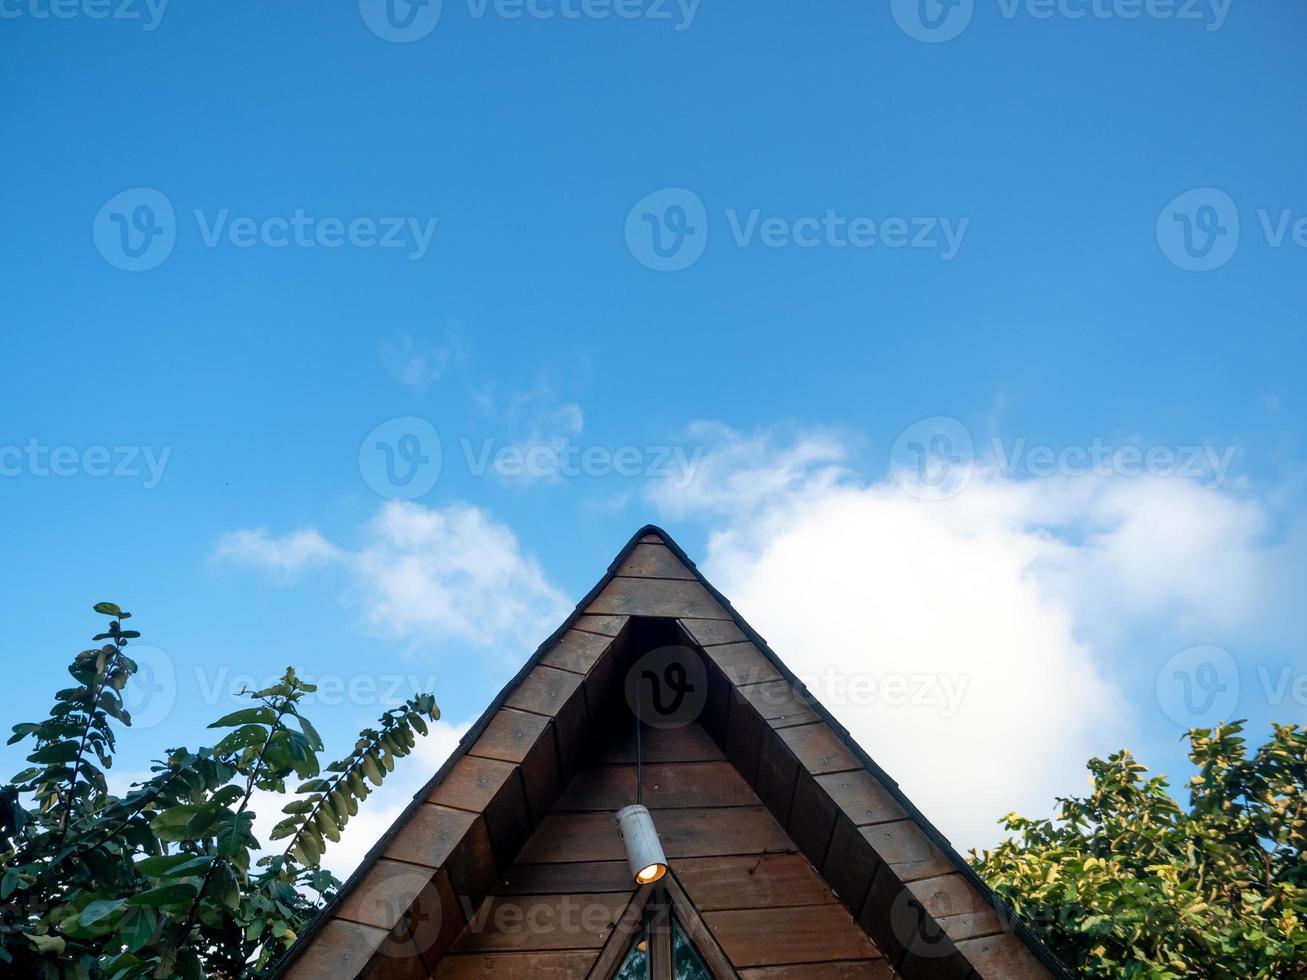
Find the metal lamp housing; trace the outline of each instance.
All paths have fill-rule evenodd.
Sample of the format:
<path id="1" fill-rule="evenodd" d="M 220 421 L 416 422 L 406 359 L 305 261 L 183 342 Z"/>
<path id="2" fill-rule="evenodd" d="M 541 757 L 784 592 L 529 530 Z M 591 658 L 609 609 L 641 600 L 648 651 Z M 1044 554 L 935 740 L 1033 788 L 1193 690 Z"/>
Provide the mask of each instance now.
<path id="1" fill-rule="evenodd" d="M 644 805 L 634 804 L 624 808 L 615 815 L 625 847 L 629 867 L 637 885 L 652 884 L 663 877 L 667 870 L 667 861 L 649 810 Z"/>

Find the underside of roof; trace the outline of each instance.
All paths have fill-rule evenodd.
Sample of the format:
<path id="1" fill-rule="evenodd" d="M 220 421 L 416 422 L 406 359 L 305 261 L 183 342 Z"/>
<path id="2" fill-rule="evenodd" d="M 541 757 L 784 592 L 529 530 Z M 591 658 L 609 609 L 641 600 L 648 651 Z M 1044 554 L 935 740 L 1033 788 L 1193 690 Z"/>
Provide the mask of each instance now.
<path id="1" fill-rule="evenodd" d="M 716 976 L 758 980 L 1070 977 L 1063 966 L 978 878 L 965 861 L 709 583 L 666 533 L 650 525 L 633 536 L 600 582 L 512 680 L 277 969 L 276 976 L 304 980 L 549 977 L 553 980 L 608 980 L 628 946 L 633 922 L 647 908 L 683 904 L 677 915 Z M 644 793 L 668 855 L 671 872 L 663 884 L 633 888 L 612 813 L 636 797 L 634 706 L 644 703 L 633 678 L 650 676 L 649 657 L 670 657 L 683 689 L 664 718 L 644 710 Z"/>

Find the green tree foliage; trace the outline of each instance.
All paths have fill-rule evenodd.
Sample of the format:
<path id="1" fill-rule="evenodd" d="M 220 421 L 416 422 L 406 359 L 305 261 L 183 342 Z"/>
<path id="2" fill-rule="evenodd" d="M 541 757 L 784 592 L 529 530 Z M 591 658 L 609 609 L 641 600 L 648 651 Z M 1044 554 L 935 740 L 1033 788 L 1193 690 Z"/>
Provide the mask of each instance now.
<path id="1" fill-rule="evenodd" d="M 439 714 L 433 696 L 424 694 L 383 715 L 377 728 L 365 729 L 348 758 L 321 768 L 322 739 L 300 709 L 314 688 L 288 669 L 278 684 L 246 693 L 250 704 L 208 726 L 222 733 L 213 747 L 172 749 L 151 767 L 152 775 L 121 797 L 110 794 L 104 772 L 112 766 L 116 725 L 131 725 L 122 694 L 137 669 L 126 649 L 139 634 L 122 626 L 131 615 L 108 602 L 94 608 L 109 619 L 108 628 L 94 638 L 101 646 L 79 653 L 68 668 L 75 684 L 59 692 L 46 721 L 15 725 L 10 744 L 31 741 L 30 765 L 0 789 L 0 973 L 43 980 L 136 980 L 140 978 L 255 978 L 267 970 L 340 884 L 318 864 L 328 842 L 338 841 L 346 823 Z M 257 792 L 291 796 L 270 838 L 283 842 L 269 854 L 255 837 L 253 801 Z"/>
<path id="2" fill-rule="evenodd" d="M 1187 734 L 1196 774 L 1189 782 L 1189 808 L 1176 804 L 1162 776 L 1150 777 L 1127 751 L 1088 763 L 1093 790 L 1088 797 L 1062 799 L 1057 822 L 1009 815 L 1004 822 L 1013 836 L 993 850 L 970 855 L 979 873 L 1028 921 L 1077 976 L 1127 978 L 1283 978 L 1307 976 L 1307 863 L 1303 848 L 1307 827 L 1307 733 L 1294 726 L 1275 726 L 1272 738 L 1250 755 L 1242 734 L 1242 721 L 1207 730 L 1196 729 Z"/>

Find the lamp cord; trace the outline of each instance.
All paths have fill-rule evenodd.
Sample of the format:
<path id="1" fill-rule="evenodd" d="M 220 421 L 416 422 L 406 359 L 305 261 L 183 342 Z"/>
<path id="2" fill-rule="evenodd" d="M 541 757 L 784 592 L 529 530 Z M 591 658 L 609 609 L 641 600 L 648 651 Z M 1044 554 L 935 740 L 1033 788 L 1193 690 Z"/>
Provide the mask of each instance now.
<path id="1" fill-rule="evenodd" d="M 636 737 L 637 793 L 636 804 L 642 804 L 642 745 L 640 703 L 642 692 L 637 683 L 637 694 L 635 707 L 636 729 Z"/>

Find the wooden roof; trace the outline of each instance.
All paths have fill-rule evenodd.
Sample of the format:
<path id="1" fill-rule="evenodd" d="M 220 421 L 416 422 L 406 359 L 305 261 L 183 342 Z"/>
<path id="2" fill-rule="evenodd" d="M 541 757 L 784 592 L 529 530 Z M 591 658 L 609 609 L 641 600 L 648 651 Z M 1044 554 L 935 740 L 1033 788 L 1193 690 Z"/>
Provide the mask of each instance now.
<path id="1" fill-rule="evenodd" d="M 716 973 L 754 980 L 878 980 L 886 977 L 1020 980 L 1071 976 L 979 879 L 965 861 L 709 583 L 665 531 L 649 525 L 637 533 L 564 625 L 544 643 L 462 740 L 454 754 L 367 856 L 336 899 L 288 953 L 274 975 L 294 980 L 536 978 L 606 980 L 615 944 L 644 900 L 629 881 L 612 813 L 634 796 L 634 742 L 622 683 L 633 657 L 660 643 L 680 643 L 699 653 L 708 681 L 707 702 L 691 724 L 646 732 L 644 790 L 670 861 L 673 889 L 693 906 Z M 575 906 L 590 917 L 587 929 L 503 929 L 501 921 L 557 922 Z"/>

